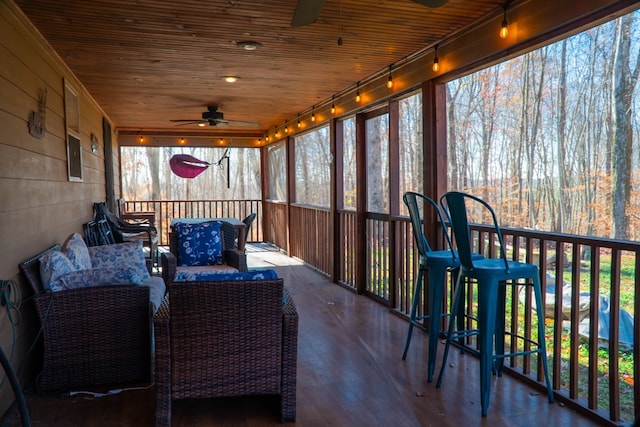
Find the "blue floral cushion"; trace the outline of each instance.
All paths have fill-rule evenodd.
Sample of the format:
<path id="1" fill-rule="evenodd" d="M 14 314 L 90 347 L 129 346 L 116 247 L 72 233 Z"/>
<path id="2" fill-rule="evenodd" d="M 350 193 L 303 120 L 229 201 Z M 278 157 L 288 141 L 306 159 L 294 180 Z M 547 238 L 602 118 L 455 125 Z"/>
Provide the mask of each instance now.
<path id="1" fill-rule="evenodd" d="M 51 284 L 62 276 L 77 270 L 67 256 L 62 251 L 51 251 L 39 258 L 40 264 L 40 275 L 43 288 L 47 290 L 51 289 Z"/>
<path id="2" fill-rule="evenodd" d="M 143 244 L 141 240 L 109 245 L 92 246 L 88 248 L 91 258 L 93 268 L 108 268 L 117 269 L 130 268 L 134 269 L 138 277 L 143 281 L 151 277 L 147 269 L 143 249 Z"/>
<path id="3" fill-rule="evenodd" d="M 176 223 L 172 228 L 177 235 L 178 245 L 178 264 L 181 266 L 198 266 L 223 264 L 221 232 L 221 223 L 217 221 L 197 223 Z"/>
<path id="4" fill-rule="evenodd" d="M 192 270 L 184 269 L 176 272 L 173 282 L 206 281 L 224 281 L 235 280 L 239 281 L 254 280 L 259 280 L 274 279 L 278 277 L 276 271 L 272 269 L 265 269 L 242 272 L 234 271 L 236 272 L 196 269 Z"/>
<path id="5" fill-rule="evenodd" d="M 141 285 L 143 282 L 135 268 L 127 267 L 122 268 L 98 268 L 73 271 L 59 277 L 50 283 L 50 289 L 55 292 L 64 290 L 105 285 Z"/>
<path id="6" fill-rule="evenodd" d="M 81 236 L 77 233 L 72 233 L 68 238 L 63 245 L 62 250 L 72 263 L 77 270 L 83 270 L 92 268 L 92 264 L 90 255 L 86 244 Z"/>

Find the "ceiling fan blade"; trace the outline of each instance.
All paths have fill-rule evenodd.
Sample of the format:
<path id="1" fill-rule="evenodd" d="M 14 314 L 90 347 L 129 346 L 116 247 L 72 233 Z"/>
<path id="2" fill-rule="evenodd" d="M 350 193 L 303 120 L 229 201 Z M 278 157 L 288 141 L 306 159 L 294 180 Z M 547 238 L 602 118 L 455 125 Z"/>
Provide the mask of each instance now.
<path id="1" fill-rule="evenodd" d="M 175 125 L 176 126 L 185 126 L 194 124 L 198 124 L 200 126 L 205 126 L 207 122 L 199 121 L 191 121 L 189 122 L 182 122 Z M 204 125 L 201 125 L 201 123 L 204 123 Z"/>
<path id="2" fill-rule="evenodd" d="M 202 119 L 172 119 L 171 122 L 191 122 L 196 123 L 202 121 Z"/>
<path id="3" fill-rule="evenodd" d="M 219 124 L 223 124 L 235 126 L 258 127 L 260 123 L 243 121 L 229 120 L 217 120 L 216 122 Z"/>
<path id="4" fill-rule="evenodd" d="M 320 13 L 325 0 L 298 0 L 298 2 L 291 23 L 291 27 L 299 27 L 315 23 Z"/>
<path id="5" fill-rule="evenodd" d="M 441 6 L 447 3 L 449 1 L 447 0 L 411 0 L 414 1 L 414 2 L 430 8 L 436 8 Z"/>

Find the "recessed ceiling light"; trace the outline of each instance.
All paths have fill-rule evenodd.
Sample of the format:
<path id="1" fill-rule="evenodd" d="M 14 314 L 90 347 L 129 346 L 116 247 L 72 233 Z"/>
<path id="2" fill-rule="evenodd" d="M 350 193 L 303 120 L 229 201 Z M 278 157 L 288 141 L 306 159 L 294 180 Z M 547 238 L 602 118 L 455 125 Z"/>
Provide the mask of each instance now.
<path id="1" fill-rule="evenodd" d="M 254 41 L 241 41 L 236 43 L 238 47 L 240 47 L 244 49 L 245 50 L 255 50 L 261 47 L 261 43 Z"/>
<path id="2" fill-rule="evenodd" d="M 230 83 L 236 82 L 240 78 L 237 76 L 227 75 L 229 76 L 223 76 L 222 79 L 227 82 Z"/>

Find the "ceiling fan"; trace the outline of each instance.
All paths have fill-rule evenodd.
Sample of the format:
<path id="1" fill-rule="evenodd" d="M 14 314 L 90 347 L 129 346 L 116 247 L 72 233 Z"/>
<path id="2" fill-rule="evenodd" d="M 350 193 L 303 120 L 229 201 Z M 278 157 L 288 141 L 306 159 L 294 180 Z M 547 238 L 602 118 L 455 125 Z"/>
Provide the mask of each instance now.
<path id="1" fill-rule="evenodd" d="M 299 27 L 315 23 L 320 13 L 325 0 L 298 0 L 298 2 L 291 23 L 291 27 Z M 430 8 L 436 8 L 441 6 L 448 2 L 448 0 L 410 0 Z"/>
<path id="2" fill-rule="evenodd" d="M 224 116 L 222 112 L 218 110 L 218 106 L 211 105 L 207 107 L 207 111 L 203 112 L 200 119 L 174 119 L 169 121 L 174 122 L 179 122 L 178 126 L 183 125 L 196 124 L 199 126 L 203 127 L 208 125 L 221 127 L 234 126 L 257 127 L 259 123 L 243 121 L 229 120 L 224 119 Z"/>

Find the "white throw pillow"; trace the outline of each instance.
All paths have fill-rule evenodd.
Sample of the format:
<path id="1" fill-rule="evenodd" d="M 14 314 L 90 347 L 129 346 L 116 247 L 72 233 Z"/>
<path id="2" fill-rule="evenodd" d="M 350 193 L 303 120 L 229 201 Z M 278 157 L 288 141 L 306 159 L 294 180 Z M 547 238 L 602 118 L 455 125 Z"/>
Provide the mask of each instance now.
<path id="1" fill-rule="evenodd" d="M 84 270 L 92 268 L 91 258 L 86 244 L 81 236 L 77 233 L 74 233 L 69 236 L 63 245 L 62 250 L 73 264 L 77 270 Z"/>

